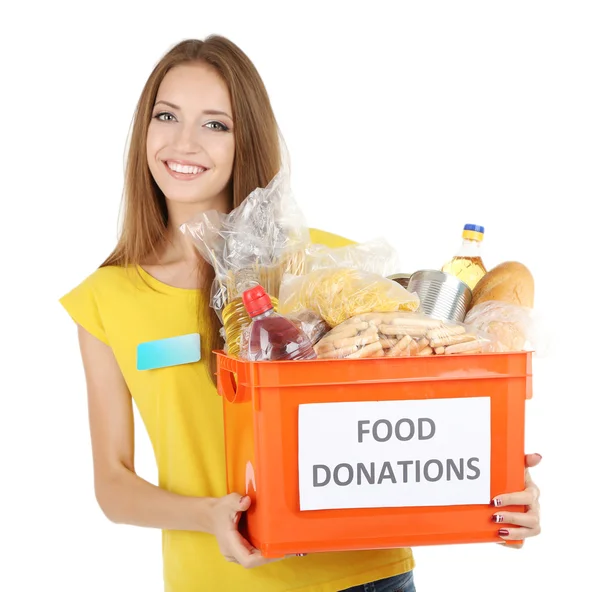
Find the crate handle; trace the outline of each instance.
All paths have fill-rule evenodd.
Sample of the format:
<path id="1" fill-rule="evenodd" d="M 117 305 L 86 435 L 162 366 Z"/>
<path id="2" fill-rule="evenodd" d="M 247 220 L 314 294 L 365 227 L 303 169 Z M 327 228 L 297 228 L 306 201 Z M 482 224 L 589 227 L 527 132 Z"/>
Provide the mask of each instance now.
<path id="1" fill-rule="evenodd" d="M 218 387 L 219 394 L 225 398 L 230 403 L 240 403 L 249 400 L 246 386 L 238 384 L 236 378 L 237 364 L 223 363 L 219 366 L 218 383 L 219 389 Z M 225 359 L 221 360 L 229 362 L 232 360 Z"/>

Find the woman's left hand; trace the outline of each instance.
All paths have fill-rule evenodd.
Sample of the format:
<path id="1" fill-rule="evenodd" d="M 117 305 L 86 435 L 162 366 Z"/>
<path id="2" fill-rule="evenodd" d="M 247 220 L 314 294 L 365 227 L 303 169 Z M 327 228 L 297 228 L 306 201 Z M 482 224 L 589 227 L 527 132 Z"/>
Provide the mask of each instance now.
<path id="1" fill-rule="evenodd" d="M 502 526 L 497 535 L 506 541 L 521 541 L 520 543 L 507 545 L 500 543 L 508 547 L 521 548 L 525 538 L 536 536 L 540 534 L 540 508 L 539 501 L 540 491 L 531 478 L 529 469 L 539 464 L 542 458 L 540 454 L 531 454 L 525 456 L 525 491 L 500 495 L 493 499 L 494 505 L 500 508 L 513 505 L 526 505 L 526 512 L 505 512 L 501 510 L 494 514 L 494 521 L 500 524 L 507 523 L 516 526 L 512 527 Z"/>

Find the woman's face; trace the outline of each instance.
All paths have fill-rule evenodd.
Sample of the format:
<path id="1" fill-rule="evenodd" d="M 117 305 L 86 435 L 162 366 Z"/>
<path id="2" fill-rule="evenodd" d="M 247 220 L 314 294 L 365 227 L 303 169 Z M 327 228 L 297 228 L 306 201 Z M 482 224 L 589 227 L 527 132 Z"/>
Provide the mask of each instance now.
<path id="1" fill-rule="evenodd" d="M 221 209 L 228 201 L 228 187 L 233 167 L 235 148 L 233 129 L 232 108 L 227 86 L 213 69 L 202 63 L 179 65 L 167 73 L 159 88 L 148 131 L 146 147 L 148 166 L 157 184 L 169 201 L 190 205 L 201 205 L 203 209 Z"/>

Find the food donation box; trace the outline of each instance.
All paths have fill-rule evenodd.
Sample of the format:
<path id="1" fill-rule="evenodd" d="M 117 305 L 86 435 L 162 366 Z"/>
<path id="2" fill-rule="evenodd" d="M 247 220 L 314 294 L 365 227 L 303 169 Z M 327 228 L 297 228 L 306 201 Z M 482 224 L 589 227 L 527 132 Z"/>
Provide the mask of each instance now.
<path id="1" fill-rule="evenodd" d="M 379 359 L 248 362 L 217 352 L 218 389 L 223 401 L 228 491 L 249 495 L 253 502 L 242 523 L 243 534 L 265 557 L 274 558 L 289 554 L 466 543 L 499 542 L 491 500 L 498 495 L 524 489 L 524 434 L 526 400 L 531 397 L 531 351 L 464 355 Z M 521 505 L 507 511 L 525 511 Z"/>

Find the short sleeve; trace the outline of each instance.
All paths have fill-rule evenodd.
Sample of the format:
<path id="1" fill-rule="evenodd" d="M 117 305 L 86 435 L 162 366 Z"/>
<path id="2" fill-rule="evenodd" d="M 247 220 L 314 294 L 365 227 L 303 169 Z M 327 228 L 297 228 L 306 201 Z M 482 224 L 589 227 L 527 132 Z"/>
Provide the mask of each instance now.
<path id="1" fill-rule="evenodd" d="M 94 289 L 93 280 L 93 276 L 90 276 L 80 284 L 62 297 L 59 301 L 74 321 L 76 323 L 105 344 L 109 345 L 98 304 L 97 296 Z"/>

